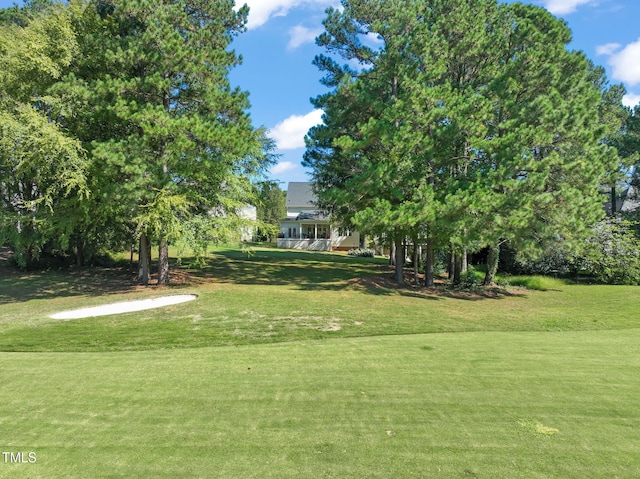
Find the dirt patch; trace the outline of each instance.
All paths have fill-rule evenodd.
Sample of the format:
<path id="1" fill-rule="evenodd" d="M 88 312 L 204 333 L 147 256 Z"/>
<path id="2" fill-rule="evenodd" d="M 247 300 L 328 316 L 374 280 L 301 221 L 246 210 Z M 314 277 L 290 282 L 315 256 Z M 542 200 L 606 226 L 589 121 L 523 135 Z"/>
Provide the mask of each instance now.
<path id="1" fill-rule="evenodd" d="M 326 332 L 332 332 L 339 331 L 343 328 L 340 325 L 334 322 L 330 322 L 320 330 Z"/>

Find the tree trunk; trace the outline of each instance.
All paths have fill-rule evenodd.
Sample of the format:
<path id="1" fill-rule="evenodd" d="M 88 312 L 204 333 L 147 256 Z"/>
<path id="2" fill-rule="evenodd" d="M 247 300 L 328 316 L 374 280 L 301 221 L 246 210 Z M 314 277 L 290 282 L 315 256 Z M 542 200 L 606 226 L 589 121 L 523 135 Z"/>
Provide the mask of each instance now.
<path id="1" fill-rule="evenodd" d="M 466 248 L 465 248 L 461 256 L 461 273 L 466 273 L 468 269 L 468 254 Z"/>
<path id="2" fill-rule="evenodd" d="M 403 238 L 399 236 L 395 241 L 395 272 L 394 276 L 395 280 L 399 285 L 403 285 L 404 283 L 403 266 L 404 268 L 404 253 Z"/>
<path id="3" fill-rule="evenodd" d="M 426 253 L 425 276 L 425 286 L 428 288 L 433 288 L 435 285 L 435 263 L 433 243 L 433 239 L 428 239 L 426 246 Z"/>
<path id="4" fill-rule="evenodd" d="M 490 246 L 488 255 L 487 260 L 487 271 L 484 280 L 483 284 L 486 286 L 490 286 L 495 284 L 495 277 L 497 272 L 499 259 L 500 247 L 498 243 L 494 246 Z"/>
<path id="5" fill-rule="evenodd" d="M 151 257 L 151 246 L 148 237 L 143 233 L 140 238 L 139 256 L 138 273 L 138 281 L 142 283 L 144 286 L 148 286 L 149 282 L 150 269 Z"/>
<path id="6" fill-rule="evenodd" d="M 454 254 L 454 258 L 453 263 L 454 263 L 453 282 L 454 286 L 459 286 L 462 281 L 462 268 L 463 262 L 461 254 Z"/>
<path id="7" fill-rule="evenodd" d="M 79 234 L 77 239 L 76 240 L 76 267 L 80 267 L 84 266 L 85 258 L 84 245 L 84 241 L 82 237 L 83 236 Z"/>
<path id="8" fill-rule="evenodd" d="M 392 241 L 390 247 L 389 264 L 393 266 L 395 266 L 396 262 L 396 246 L 395 242 Z"/>
<path id="9" fill-rule="evenodd" d="M 165 239 L 161 239 L 159 243 L 159 249 L 158 272 L 158 286 L 165 286 L 169 284 L 169 266 L 168 247 L 168 243 Z"/>
<path id="10" fill-rule="evenodd" d="M 414 283 L 417 287 L 419 284 L 419 269 L 420 263 L 419 258 L 420 260 L 419 250 L 418 239 L 417 237 L 413 239 L 413 246 L 412 259 L 414 275 Z"/>
<path id="11" fill-rule="evenodd" d="M 451 280 L 453 279 L 455 270 L 455 255 L 453 251 L 449 253 L 448 258 L 447 271 L 448 275 L 448 279 Z"/>
<path id="12" fill-rule="evenodd" d="M 615 186 L 611 186 L 611 216 L 615 218 L 617 211 L 617 197 L 616 190 Z"/>

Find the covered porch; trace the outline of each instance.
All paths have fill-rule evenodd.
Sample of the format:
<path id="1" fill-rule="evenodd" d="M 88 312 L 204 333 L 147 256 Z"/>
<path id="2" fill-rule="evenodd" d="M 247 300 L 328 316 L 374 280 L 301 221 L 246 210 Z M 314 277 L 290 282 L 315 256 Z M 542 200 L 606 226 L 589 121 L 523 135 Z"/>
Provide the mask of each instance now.
<path id="1" fill-rule="evenodd" d="M 280 234 L 277 240 L 277 245 L 279 248 L 322 251 L 331 251 L 332 247 L 331 240 L 331 228 L 327 220 L 320 220 L 312 218 L 304 218 L 300 215 L 295 218 L 288 219 L 282 222 Z"/>

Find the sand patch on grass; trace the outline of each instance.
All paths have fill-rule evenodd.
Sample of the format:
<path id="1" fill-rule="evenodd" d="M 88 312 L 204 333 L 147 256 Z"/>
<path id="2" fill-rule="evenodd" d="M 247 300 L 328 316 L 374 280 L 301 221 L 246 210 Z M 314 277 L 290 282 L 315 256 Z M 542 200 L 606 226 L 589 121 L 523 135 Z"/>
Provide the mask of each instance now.
<path id="1" fill-rule="evenodd" d="M 173 295 L 156 298 L 135 301 L 131 301 L 107 304 L 94 307 L 80 309 L 61 312 L 49 316 L 54 319 L 76 319 L 126 313 L 139 311 L 177 304 L 197 299 L 197 295 Z"/>

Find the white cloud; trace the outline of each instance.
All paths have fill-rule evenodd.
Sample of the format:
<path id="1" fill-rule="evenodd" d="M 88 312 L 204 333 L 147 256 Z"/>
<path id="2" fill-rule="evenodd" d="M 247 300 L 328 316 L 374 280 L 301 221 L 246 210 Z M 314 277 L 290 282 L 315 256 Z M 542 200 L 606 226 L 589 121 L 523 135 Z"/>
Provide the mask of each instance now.
<path id="1" fill-rule="evenodd" d="M 596 47 L 596 55 L 601 56 L 599 55 L 604 55 L 608 56 L 611 55 L 617 51 L 621 46 L 619 43 L 609 43 L 604 45 L 600 45 Z"/>
<path id="2" fill-rule="evenodd" d="M 628 85 L 633 86 L 640 83 L 640 37 L 636 42 L 628 44 L 621 50 L 609 55 L 608 63 L 612 70 L 612 78 L 623 82 Z"/>
<path id="3" fill-rule="evenodd" d="M 383 44 L 384 44 L 384 42 L 382 38 L 377 34 L 372 32 L 368 32 L 364 38 L 364 42 L 372 46 L 379 46 Z"/>
<path id="4" fill-rule="evenodd" d="M 256 28 L 266 23 L 271 17 L 278 16 L 286 16 L 290 9 L 303 5 L 325 7 L 338 5 L 337 0 L 243 0 L 236 1 L 237 6 L 242 6 L 245 2 L 250 8 L 248 26 L 249 29 Z"/>
<path id="5" fill-rule="evenodd" d="M 294 49 L 306 43 L 313 43 L 316 37 L 320 35 L 323 31 L 323 28 L 319 28 L 313 29 L 307 28 L 299 25 L 290 29 L 289 32 L 291 37 L 287 47 L 289 50 Z"/>
<path id="6" fill-rule="evenodd" d="M 278 149 L 285 150 L 300 148 L 305 147 L 304 138 L 310 128 L 321 123 L 322 123 L 323 110 L 316 109 L 305 115 L 301 116 L 297 115 L 293 115 L 278 123 L 270 132 L 270 136 L 276 141 Z"/>
<path id="7" fill-rule="evenodd" d="M 270 171 L 272 175 L 276 175 L 290 171 L 296 169 L 298 165 L 292 162 L 287 161 L 283 161 L 272 167 Z"/>
<path id="8" fill-rule="evenodd" d="M 629 93 L 624 96 L 622 101 L 624 105 L 629 107 L 632 108 L 640 104 L 640 94 L 630 93 Z"/>
<path id="9" fill-rule="evenodd" d="M 584 5 L 590 4 L 594 3 L 594 0 L 542 0 L 542 4 L 547 8 L 547 10 L 555 15 L 562 15 L 572 13 L 576 11 L 579 6 Z"/>

